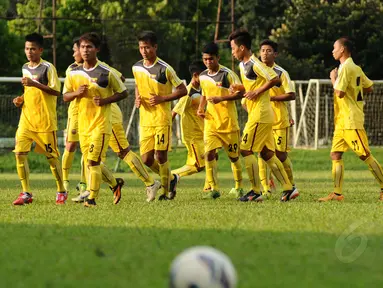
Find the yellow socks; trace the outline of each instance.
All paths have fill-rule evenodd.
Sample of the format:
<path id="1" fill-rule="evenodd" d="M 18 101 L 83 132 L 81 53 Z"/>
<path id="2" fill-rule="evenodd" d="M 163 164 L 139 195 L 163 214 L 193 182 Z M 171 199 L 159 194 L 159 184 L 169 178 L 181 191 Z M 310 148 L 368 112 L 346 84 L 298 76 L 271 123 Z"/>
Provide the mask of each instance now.
<path id="1" fill-rule="evenodd" d="M 343 183 L 344 177 L 344 164 L 343 160 L 332 160 L 332 176 L 334 184 L 334 192 L 338 194 L 342 194 Z"/>
<path id="2" fill-rule="evenodd" d="M 292 169 L 293 167 L 291 161 L 289 157 L 288 156 L 284 162 L 282 162 L 282 163 L 288 177 L 290 182 L 293 186 L 295 185 L 293 175 L 293 169 Z"/>
<path id="3" fill-rule="evenodd" d="M 274 175 L 282 185 L 284 191 L 288 190 L 292 190 L 292 185 L 290 182 L 285 170 L 284 169 L 283 165 L 280 160 L 275 156 L 277 155 L 273 155 L 268 161 L 266 161 L 272 171 Z"/>
<path id="4" fill-rule="evenodd" d="M 100 163 L 100 172 L 102 176 L 102 181 L 103 181 L 108 184 L 111 188 L 115 187 L 117 184 L 117 182 L 111 171 L 102 163 Z M 92 166 L 90 167 L 94 167 L 96 166 Z"/>
<path id="5" fill-rule="evenodd" d="M 65 148 L 62 159 L 62 171 L 63 181 L 69 181 L 69 172 L 72 166 L 73 161 L 75 154 L 75 152 L 73 152 L 67 151 Z"/>
<path id="6" fill-rule="evenodd" d="M 144 182 L 145 186 L 150 186 L 154 184 L 154 179 L 150 176 L 143 163 L 140 157 L 133 152 L 134 151 L 129 151 L 123 160 L 126 162 L 137 177 Z"/>
<path id="7" fill-rule="evenodd" d="M 371 155 L 364 161 L 367 165 L 368 165 L 369 169 L 376 179 L 380 185 L 381 189 L 383 189 L 383 172 L 382 167 L 376 159 Z"/>
<path id="8" fill-rule="evenodd" d="M 160 171 L 159 164 L 157 160 L 154 160 L 153 164 L 149 167 L 153 172 L 159 175 L 160 175 Z"/>
<path id="9" fill-rule="evenodd" d="M 231 167 L 233 174 L 235 182 L 235 189 L 239 189 L 242 188 L 242 165 L 240 159 L 239 159 L 235 162 L 231 162 Z"/>
<path id="10" fill-rule="evenodd" d="M 164 191 L 164 194 L 167 195 L 169 191 L 169 189 L 171 177 L 169 163 L 168 161 L 162 164 L 158 164 L 159 166 L 159 174 L 161 179 L 161 183 Z"/>
<path id="11" fill-rule="evenodd" d="M 18 175 L 21 182 L 23 192 L 32 192 L 30 191 L 29 176 L 29 168 L 27 159 L 27 155 L 15 155 L 16 157 L 16 166 Z"/>
<path id="12" fill-rule="evenodd" d="M 219 189 L 218 185 L 217 172 L 217 162 L 215 158 L 214 160 L 210 161 L 207 160 L 206 163 L 206 174 L 207 180 L 212 190 L 218 191 Z"/>
<path id="13" fill-rule="evenodd" d="M 99 165 L 95 166 L 89 166 L 89 171 L 88 186 L 90 194 L 88 198 L 89 199 L 93 199 L 97 198 L 100 189 L 101 179 L 102 179 L 101 172 L 101 166 Z"/>
<path id="14" fill-rule="evenodd" d="M 260 193 L 260 182 L 258 165 L 256 157 L 252 154 L 244 157 L 245 165 L 248 175 L 250 183 L 251 183 L 252 189 L 255 193 Z"/>
<path id="15" fill-rule="evenodd" d="M 270 187 L 269 181 L 270 179 L 270 170 L 266 162 L 260 157 L 258 157 L 258 164 L 260 181 L 264 191 L 266 192 L 271 190 Z"/>
<path id="16" fill-rule="evenodd" d="M 85 165 L 85 160 L 83 156 L 81 158 L 81 174 L 80 176 L 81 178 L 80 182 L 85 183 L 87 183 L 87 172 L 86 170 L 88 169 L 86 163 Z"/>
<path id="17" fill-rule="evenodd" d="M 181 167 L 172 171 L 171 173 L 173 174 L 177 174 L 181 177 L 182 177 L 194 174 L 198 172 L 198 170 L 196 166 L 192 165 L 185 165 Z"/>
<path id="18" fill-rule="evenodd" d="M 65 190 L 64 186 L 63 185 L 62 169 L 61 169 L 59 161 L 57 158 L 50 158 L 48 160 L 50 167 L 51 170 L 56 182 L 58 192 L 64 192 Z"/>

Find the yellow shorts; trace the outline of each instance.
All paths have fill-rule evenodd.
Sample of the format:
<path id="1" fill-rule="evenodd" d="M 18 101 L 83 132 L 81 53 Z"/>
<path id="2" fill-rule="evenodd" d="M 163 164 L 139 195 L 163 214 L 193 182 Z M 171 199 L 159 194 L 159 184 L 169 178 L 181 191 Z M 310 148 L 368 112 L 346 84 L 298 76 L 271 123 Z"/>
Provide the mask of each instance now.
<path id="1" fill-rule="evenodd" d="M 112 133 L 109 141 L 109 145 L 111 148 L 115 153 L 119 153 L 130 146 L 128 141 L 125 135 L 125 132 L 122 123 L 117 123 L 119 124 L 113 124 L 112 127 Z"/>
<path id="2" fill-rule="evenodd" d="M 80 145 L 81 151 L 85 160 L 86 161 L 91 160 L 95 162 L 105 161 L 106 157 L 106 154 L 109 143 L 110 136 L 111 135 L 107 134 L 94 133 L 90 135 L 80 135 Z"/>
<path id="3" fill-rule="evenodd" d="M 275 144 L 275 150 L 282 152 L 289 152 L 290 150 L 289 145 L 288 147 L 289 137 L 289 127 L 285 127 L 287 128 L 279 129 L 273 129 L 273 133 Z"/>
<path id="4" fill-rule="evenodd" d="M 368 143 L 368 139 L 366 133 L 364 129 L 339 129 L 334 131 L 334 133 L 331 152 L 346 152 L 349 147 L 359 156 L 366 156 L 370 153 L 370 149 Z"/>
<path id="5" fill-rule="evenodd" d="M 16 153 L 24 152 L 28 152 L 31 150 L 31 146 L 34 141 L 36 143 L 35 152 L 43 154 L 48 158 L 58 158 L 60 155 L 57 142 L 57 138 L 56 131 L 46 132 L 37 132 L 31 131 L 27 129 L 21 128 L 17 128 L 15 139 L 16 141 L 15 149 L 12 151 Z"/>
<path id="6" fill-rule="evenodd" d="M 203 139 L 200 140 L 202 141 L 194 142 L 186 142 L 185 145 L 188 151 L 186 165 L 201 167 L 205 167 L 205 159 L 204 157 L 205 151 Z"/>
<path id="7" fill-rule="evenodd" d="M 140 126 L 140 154 L 142 155 L 147 153 L 153 150 L 162 151 L 171 151 L 171 126 L 160 126 L 156 127 L 148 126 Z"/>
<path id="8" fill-rule="evenodd" d="M 239 131 L 228 133 L 221 133 L 209 130 L 207 130 L 204 134 L 205 153 L 223 147 L 230 158 L 234 158 L 239 157 L 239 146 L 240 138 Z"/>
<path id="9" fill-rule="evenodd" d="M 245 126 L 240 147 L 241 150 L 256 152 L 261 152 L 265 146 L 270 150 L 275 151 L 275 147 L 272 127 L 272 123 L 259 123 L 249 124 L 249 121 Z"/>
<path id="10" fill-rule="evenodd" d="M 72 117 L 68 118 L 67 123 L 66 131 L 67 135 L 66 138 L 66 142 L 79 142 L 78 125 L 78 117 L 76 116 L 77 117 Z"/>

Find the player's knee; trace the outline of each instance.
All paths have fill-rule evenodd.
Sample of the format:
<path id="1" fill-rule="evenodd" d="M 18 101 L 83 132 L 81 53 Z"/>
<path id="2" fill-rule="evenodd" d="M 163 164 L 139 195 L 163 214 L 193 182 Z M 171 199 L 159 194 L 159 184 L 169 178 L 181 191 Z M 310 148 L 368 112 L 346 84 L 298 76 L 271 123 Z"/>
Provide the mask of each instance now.
<path id="1" fill-rule="evenodd" d="M 340 152 L 331 152 L 330 155 L 331 159 L 334 160 L 341 160 L 342 158 L 342 154 L 344 153 Z"/>
<path id="2" fill-rule="evenodd" d="M 88 166 L 96 166 L 100 165 L 100 161 L 98 161 L 88 160 Z"/>
<path id="3" fill-rule="evenodd" d="M 201 167 L 198 167 L 197 165 L 197 172 L 201 172 L 201 171 L 205 170 L 205 166 Z"/>
<path id="4" fill-rule="evenodd" d="M 364 161 L 370 157 L 371 155 L 371 153 L 367 153 L 366 155 L 363 155 L 359 157 L 362 161 Z"/>
<path id="5" fill-rule="evenodd" d="M 231 162 L 234 163 L 238 161 L 239 157 L 234 157 L 236 158 L 229 157 Z"/>
<path id="6" fill-rule="evenodd" d="M 253 152 L 251 151 L 244 150 L 240 150 L 240 155 L 241 153 L 242 157 L 245 157 L 253 154 Z"/>
<path id="7" fill-rule="evenodd" d="M 77 147 L 77 142 L 67 142 L 66 145 L 66 150 L 69 152 L 75 152 Z"/>
<path id="8" fill-rule="evenodd" d="M 207 153 L 206 157 L 208 161 L 212 161 L 216 159 L 216 151 L 214 150 L 212 150 L 208 152 Z"/>
<path id="9" fill-rule="evenodd" d="M 15 156 L 18 161 L 22 161 L 26 159 L 28 154 L 27 152 L 17 152 L 16 151 Z"/>
<path id="10" fill-rule="evenodd" d="M 275 152 L 278 159 L 282 162 L 284 162 L 287 158 L 287 152 L 283 152 L 276 150 L 276 152 Z"/>
<path id="11" fill-rule="evenodd" d="M 156 158 L 159 163 L 162 164 L 167 162 L 167 151 L 155 151 Z"/>
<path id="12" fill-rule="evenodd" d="M 260 154 L 262 159 L 266 161 L 267 161 L 273 157 L 274 155 L 274 151 L 270 150 L 265 147 L 261 152 Z"/>
<path id="13" fill-rule="evenodd" d="M 120 159 L 124 159 L 129 152 L 130 151 L 130 147 L 129 147 L 127 148 L 126 148 L 117 153 L 117 154 Z"/>

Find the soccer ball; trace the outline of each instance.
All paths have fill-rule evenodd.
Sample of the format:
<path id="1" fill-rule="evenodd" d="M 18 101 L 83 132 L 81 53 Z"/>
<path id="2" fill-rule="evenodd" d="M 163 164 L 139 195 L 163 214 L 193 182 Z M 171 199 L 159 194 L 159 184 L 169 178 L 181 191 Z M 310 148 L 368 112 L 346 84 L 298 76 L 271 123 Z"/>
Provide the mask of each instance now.
<path id="1" fill-rule="evenodd" d="M 237 283 L 237 278 L 235 269 L 230 259 L 223 253 L 211 247 L 199 246 L 187 249 L 177 256 L 172 263 L 170 271 L 170 288 L 235 288 Z"/>

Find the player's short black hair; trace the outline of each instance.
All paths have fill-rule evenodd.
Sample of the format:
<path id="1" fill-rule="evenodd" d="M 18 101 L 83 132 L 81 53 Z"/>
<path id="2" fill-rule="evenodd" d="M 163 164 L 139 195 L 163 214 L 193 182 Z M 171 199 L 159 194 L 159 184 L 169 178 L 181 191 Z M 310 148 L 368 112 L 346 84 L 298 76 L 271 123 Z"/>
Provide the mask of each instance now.
<path id="1" fill-rule="evenodd" d="M 77 47 L 80 47 L 80 37 L 75 37 L 73 40 L 73 44 L 76 44 Z"/>
<path id="2" fill-rule="evenodd" d="M 141 41 L 145 42 L 148 42 L 153 46 L 157 44 L 157 38 L 156 34 L 152 31 L 142 31 L 142 32 L 138 34 L 137 38 L 139 42 Z"/>
<path id="3" fill-rule="evenodd" d="M 42 35 L 37 33 L 32 33 L 25 36 L 25 41 L 28 42 L 33 42 L 37 44 L 38 46 L 42 48 L 44 43 L 44 40 Z"/>
<path id="4" fill-rule="evenodd" d="M 202 52 L 202 53 L 211 55 L 215 55 L 218 56 L 219 54 L 219 48 L 217 44 L 213 42 L 211 42 L 207 44 L 203 47 Z"/>
<path id="5" fill-rule="evenodd" d="M 346 36 L 344 36 L 337 39 L 342 46 L 346 48 L 349 53 L 352 53 L 354 50 L 354 44 L 352 40 L 348 37 Z"/>
<path id="6" fill-rule="evenodd" d="M 229 39 L 230 41 L 234 40 L 234 43 L 238 46 L 244 45 L 246 48 L 250 50 L 251 48 L 251 36 L 249 32 L 245 29 L 241 28 L 236 30 L 230 34 Z"/>
<path id="7" fill-rule="evenodd" d="M 262 41 L 259 46 L 260 48 L 264 45 L 267 45 L 272 47 L 274 52 L 278 52 L 278 44 L 275 42 L 269 39 L 266 39 Z"/>
<path id="8" fill-rule="evenodd" d="M 86 33 L 81 36 L 80 35 L 79 43 L 81 43 L 83 41 L 87 41 L 92 43 L 96 48 L 100 48 L 101 44 L 101 39 L 99 35 L 95 32 L 89 32 L 87 33 Z"/>
<path id="9" fill-rule="evenodd" d="M 189 71 L 192 76 L 195 73 L 200 73 L 205 70 L 206 70 L 206 67 L 202 61 L 198 60 L 194 61 L 189 65 Z"/>

